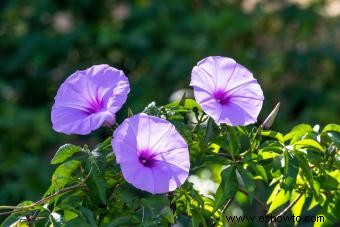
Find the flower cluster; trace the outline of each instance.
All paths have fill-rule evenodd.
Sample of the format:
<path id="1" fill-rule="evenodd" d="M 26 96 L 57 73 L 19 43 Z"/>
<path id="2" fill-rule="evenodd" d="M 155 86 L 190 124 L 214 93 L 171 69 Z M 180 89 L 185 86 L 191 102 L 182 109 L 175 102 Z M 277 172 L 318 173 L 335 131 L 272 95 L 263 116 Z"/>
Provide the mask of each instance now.
<path id="1" fill-rule="evenodd" d="M 168 121 L 157 117 L 144 114 L 138 114 L 124 120 L 114 132 L 112 140 L 112 147 L 116 157 L 116 161 L 120 166 L 125 180 L 138 188 L 154 194 L 173 191 L 184 183 L 189 174 L 190 162 L 188 145 L 185 140 L 172 124 Z M 115 122 L 115 115 L 126 101 L 130 88 L 129 82 L 123 71 L 114 68 L 107 65 L 95 65 L 85 70 L 76 72 L 66 79 L 59 89 L 55 98 L 55 102 L 52 108 L 51 118 L 54 130 L 61 133 L 86 135 L 102 126 L 112 126 Z M 250 71 L 230 58 L 216 57 L 203 58 L 192 70 L 191 85 L 194 90 L 195 98 L 205 112 L 218 124 L 224 123 L 232 126 L 241 125 L 247 125 L 255 122 L 262 106 L 263 98 L 262 90 Z"/>

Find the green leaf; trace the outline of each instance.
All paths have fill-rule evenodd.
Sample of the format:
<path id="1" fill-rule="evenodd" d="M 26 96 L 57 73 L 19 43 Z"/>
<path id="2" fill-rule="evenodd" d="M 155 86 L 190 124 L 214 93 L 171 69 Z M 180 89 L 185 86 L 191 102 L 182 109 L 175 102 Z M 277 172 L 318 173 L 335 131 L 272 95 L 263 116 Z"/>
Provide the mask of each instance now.
<path id="1" fill-rule="evenodd" d="M 164 195 L 155 195 L 151 196 L 145 197 L 140 200 L 140 202 L 143 208 L 143 211 L 144 221 L 154 221 L 155 218 L 159 217 L 160 213 L 164 208 L 169 209 L 170 209 L 170 202 L 168 198 Z M 164 220 L 167 220 L 165 219 L 167 218 L 163 217 Z"/>
<path id="2" fill-rule="evenodd" d="M 71 221 L 64 224 L 63 227 L 76 227 L 74 226 L 79 227 L 94 227 L 88 223 L 84 220 L 82 220 L 84 219 L 79 217 L 77 218 L 76 218 L 72 220 Z"/>
<path id="3" fill-rule="evenodd" d="M 92 169 L 91 174 L 89 178 L 86 182 L 90 190 L 90 192 L 94 197 L 94 198 L 99 200 L 102 204 L 106 204 L 107 192 L 107 191 L 109 187 L 104 178 L 104 174 L 100 172 L 97 168 L 93 166 Z"/>
<path id="4" fill-rule="evenodd" d="M 316 197 L 313 196 L 310 202 L 310 204 L 308 208 L 307 209 L 307 210 L 311 210 L 317 206 L 318 204 L 319 206 L 319 202 L 314 198 Z"/>
<path id="5" fill-rule="evenodd" d="M 16 226 L 15 223 L 17 223 L 20 219 L 25 218 L 21 215 L 23 214 L 14 213 L 9 216 L 1 223 L 1 227 L 9 227 Z"/>
<path id="6" fill-rule="evenodd" d="M 160 215 L 168 222 L 171 224 L 174 224 L 175 222 L 174 214 L 173 213 L 169 206 L 164 207 L 160 212 Z"/>
<path id="7" fill-rule="evenodd" d="M 213 214 L 218 209 L 230 199 L 235 195 L 238 189 L 238 185 L 235 168 L 234 166 L 228 166 L 222 171 L 221 176 L 222 180 L 221 183 L 218 188 L 215 197 L 215 202 L 213 210 Z"/>
<path id="8" fill-rule="evenodd" d="M 273 189 L 273 190 L 271 194 L 268 198 L 266 204 L 267 202 L 267 205 L 273 202 L 274 199 L 277 194 L 280 190 L 280 184 L 277 184 Z"/>
<path id="9" fill-rule="evenodd" d="M 298 174 L 299 168 L 298 161 L 287 151 L 285 151 L 284 154 L 285 165 L 284 168 L 284 186 L 285 190 L 289 191 L 290 190 L 295 186 L 296 180 Z"/>
<path id="10" fill-rule="evenodd" d="M 278 208 L 285 204 L 289 201 L 291 192 L 290 191 L 286 191 L 282 189 L 281 189 L 275 197 L 269 208 L 268 213 L 269 214 L 276 210 Z"/>
<path id="11" fill-rule="evenodd" d="M 83 217 L 86 221 L 88 223 L 93 227 L 96 227 L 97 225 L 95 218 L 95 216 L 93 212 L 89 209 L 85 207 L 80 207 L 80 209 L 83 215 L 82 215 Z"/>
<path id="12" fill-rule="evenodd" d="M 294 144 L 294 145 L 296 148 L 311 147 L 315 148 L 321 151 L 324 151 L 324 149 L 317 141 L 310 139 L 301 139 L 303 140 L 296 141 Z"/>
<path id="13" fill-rule="evenodd" d="M 207 124 L 205 136 L 203 142 L 204 145 L 207 145 L 212 139 L 213 138 L 217 135 L 218 135 L 219 131 L 219 129 L 218 127 L 212 118 L 209 117 Z"/>
<path id="14" fill-rule="evenodd" d="M 243 169 L 243 167 L 239 166 L 238 165 L 237 169 L 240 174 L 242 179 L 244 183 L 244 186 L 248 192 L 254 192 L 256 187 L 255 181 L 253 175 L 247 170 Z"/>
<path id="15" fill-rule="evenodd" d="M 277 140 L 281 142 L 283 142 L 283 138 L 284 138 L 282 134 L 281 133 L 269 130 L 263 130 L 262 132 L 261 130 L 261 135 L 264 136 L 272 138 Z"/>
<path id="16" fill-rule="evenodd" d="M 307 133 L 313 131 L 313 129 L 310 125 L 306 124 L 301 124 L 296 126 L 295 126 L 290 132 L 283 137 L 284 141 L 286 141 L 291 140 L 291 144 L 292 144 L 301 137 Z"/>
<path id="17" fill-rule="evenodd" d="M 331 131 L 335 132 L 340 133 L 340 125 L 336 124 L 329 124 L 327 125 L 326 125 L 322 131 L 322 133 Z"/>
<path id="18" fill-rule="evenodd" d="M 56 164 L 64 162 L 66 160 L 71 157 L 76 153 L 81 151 L 81 147 L 70 144 L 66 144 L 60 147 L 51 161 L 51 164 Z"/>
<path id="19" fill-rule="evenodd" d="M 279 154 L 275 152 L 272 152 L 260 151 L 258 156 L 259 160 L 263 160 L 272 159 L 278 156 Z M 277 148 L 278 149 L 276 150 L 281 152 L 282 151 L 281 148 Z"/>
<path id="20" fill-rule="evenodd" d="M 75 160 L 71 160 L 71 161 L 66 162 L 57 167 L 57 168 L 53 174 L 52 179 L 52 184 L 53 184 L 55 188 L 61 189 L 62 188 L 67 184 L 74 180 L 74 178 L 72 178 L 72 174 L 80 165 L 80 161 Z"/>
<path id="21" fill-rule="evenodd" d="M 181 101 L 176 101 L 171 103 L 164 106 L 164 108 L 172 108 L 184 106 L 182 108 L 189 110 L 194 110 L 192 109 L 197 108 L 197 110 L 202 111 L 202 109 L 200 105 L 194 100 L 192 99 L 187 98 L 183 99 L 179 100 Z"/>
<path id="22" fill-rule="evenodd" d="M 192 223 L 192 227 L 200 227 L 202 222 L 203 222 L 204 217 L 203 216 L 201 212 L 193 208 L 192 210 L 191 208 L 191 214 L 192 218 L 191 219 Z"/>
<path id="23" fill-rule="evenodd" d="M 328 174 L 322 174 L 318 179 L 323 189 L 330 190 L 339 190 L 340 188 L 340 182 L 339 184 L 340 178 L 340 171 L 338 170 L 334 170 L 336 171 L 331 172 Z"/>
<path id="24" fill-rule="evenodd" d="M 193 110 L 195 108 L 196 108 L 200 111 L 202 111 L 202 108 L 201 107 L 195 100 L 191 99 L 185 99 L 184 106 L 186 109 Z"/>
<path id="25" fill-rule="evenodd" d="M 300 168 L 303 170 L 301 171 L 303 175 L 306 178 L 307 184 L 312 191 L 317 200 L 318 198 L 319 200 L 320 196 L 319 190 L 317 182 L 314 182 L 312 171 L 309 165 L 307 158 L 303 155 L 297 152 L 292 153 L 297 160 L 298 160 Z"/>
<path id="26" fill-rule="evenodd" d="M 78 217 L 78 212 L 76 212 L 73 210 L 68 209 L 64 209 L 64 218 L 66 222 L 68 222 Z"/>
<path id="27" fill-rule="evenodd" d="M 267 174 L 263 166 L 259 164 L 255 163 L 256 164 L 251 163 L 250 166 L 260 177 L 261 175 L 261 177 L 264 181 L 267 185 L 268 183 L 268 179 Z"/>
<path id="28" fill-rule="evenodd" d="M 300 216 L 304 205 L 305 204 L 306 196 L 304 193 L 300 198 L 295 204 L 296 205 L 293 205 L 291 209 L 292 213 L 296 216 Z M 300 193 L 295 191 L 292 191 L 291 197 L 290 199 L 290 203 L 293 203 L 298 196 L 300 196 Z M 296 222 L 295 224 L 297 224 Z"/>
<path id="29" fill-rule="evenodd" d="M 135 216 L 120 216 L 115 218 L 110 222 L 104 227 L 113 227 L 128 226 L 137 225 L 135 224 L 139 223 L 139 219 Z"/>

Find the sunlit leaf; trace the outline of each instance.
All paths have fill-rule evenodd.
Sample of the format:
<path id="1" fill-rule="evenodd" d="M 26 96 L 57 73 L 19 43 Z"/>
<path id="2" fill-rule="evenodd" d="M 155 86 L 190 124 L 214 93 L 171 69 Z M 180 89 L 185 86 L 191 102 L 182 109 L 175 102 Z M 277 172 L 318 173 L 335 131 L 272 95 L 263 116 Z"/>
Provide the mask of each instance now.
<path id="1" fill-rule="evenodd" d="M 276 195 L 274 199 L 271 204 L 267 213 L 269 214 L 276 210 L 278 208 L 282 206 L 288 202 L 289 201 L 291 192 L 290 191 L 286 191 L 282 189 L 276 194 Z"/>
<path id="2" fill-rule="evenodd" d="M 80 161 L 75 160 L 71 160 L 64 163 L 57 167 L 57 168 L 53 174 L 52 179 L 52 184 L 53 184 L 55 188 L 59 188 L 60 189 L 64 187 L 67 184 L 74 180 L 73 176 L 72 178 L 72 174 L 80 165 Z"/>
<path id="3" fill-rule="evenodd" d="M 310 139 L 301 139 L 303 140 L 296 141 L 294 144 L 294 145 L 296 148 L 311 147 L 315 148 L 321 151 L 324 151 L 324 149 L 317 141 Z"/>
<path id="4" fill-rule="evenodd" d="M 267 206 L 268 205 L 273 202 L 273 201 L 277 194 L 280 190 L 280 184 L 276 184 L 276 185 L 273 189 L 271 194 L 268 198 L 266 204 L 267 202 Z"/>
<path id="5" fill-rule="evenodd" d="M 334 132 L 340 133 L 340 125 L 336 124 L 330 124 L 326 125 L 322 131 L 322 133 L 327 132 L 333 131 Z"/>
<path id="6" fill-rule="evenodd" d="M 64 162 L 66 160 L 71 157 L 76 153 L 81 151 L 81 147 L 70 144 L 66 144 L 60 147 L 51 161 L 51 164 L 56 164 Z"/>
<path id="7" fill-rule="evenodd" d="M 291 209 L 292 213 L 296 216 L 300 216 L 301 215 L 304 204 L 305 204 L 306 196 L 304 193 L 295 204 L 296 205 L 293 205 Z M 295 191 L 292 191 L 291 197 L 290 199 L 290 203 L 293 203 L 298 196 L 300 196 L 300 193 Z M 297 222 L 294 223 L 297 224 Z"/>
<path id="8" fill-rule="evenodd" d="M 299 165 L 302 170 L 301 172 L 306 179 L 307 183 L 307 184 L 312 191 L 315 197 L 318 199 L 320 194 L 317 182 L 314 182 L 313 174 L 308 162 L 308 161 L 305 156 L 297 152 L 294 152 L 293 155 L 298 161 L 299 163 Z"/>
<path id="9" fill-rule="evenodd" d="M 295 142 L 296 140 L 300 138 L 307 133 L 313 131 L 313 129 L 310 125 L 306 124 L 302 124 L 295 126 L 290 132 L 283 137 L 284 141 L 286 141 L 291 140 L 291 144 Z"/>
<path id="10" fill-rule="evenodd" d="M 264 136 L 272 138 L 277 140 L 281 142 L 283 142 L 284 138 L 283 140 L 283 135 L 281 133 L 269 130 L 263 130 L 262 132 L 261 130 L 261 135 Z"/>
<path id="11" fill-rule="evenodd" d="M 252 164 L 250 165 L 253 170 L 263 179 L 266 184 L 268 184 L 268 179 L 267 174 L 263 166 L 259 164 Z"/>

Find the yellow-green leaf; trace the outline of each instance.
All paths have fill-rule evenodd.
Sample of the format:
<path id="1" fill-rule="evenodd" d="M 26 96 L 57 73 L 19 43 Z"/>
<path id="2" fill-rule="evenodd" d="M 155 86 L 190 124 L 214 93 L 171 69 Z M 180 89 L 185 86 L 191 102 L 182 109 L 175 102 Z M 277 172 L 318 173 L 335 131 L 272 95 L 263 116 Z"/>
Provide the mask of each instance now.
<path id="1" fill-rule="evenodd" d="M 302 139 L 304 140 L 300 140 L 294 143 L 294 145 L 296 148 L 311 147 L 315 148 L 321 151 L 324 151 L 324 149 L 317 141 L 310 139 Z"/>
<path id="2" fill-rule="evenodd" d="M 285 192 L 282 188 L 277 195 L 275 197 L 269 208 L 268 213 L 269 214 L 276 210 L 278 208 L 282 206 L 288 202 L 289 201 L 291 192 L 289 191 Z"/>

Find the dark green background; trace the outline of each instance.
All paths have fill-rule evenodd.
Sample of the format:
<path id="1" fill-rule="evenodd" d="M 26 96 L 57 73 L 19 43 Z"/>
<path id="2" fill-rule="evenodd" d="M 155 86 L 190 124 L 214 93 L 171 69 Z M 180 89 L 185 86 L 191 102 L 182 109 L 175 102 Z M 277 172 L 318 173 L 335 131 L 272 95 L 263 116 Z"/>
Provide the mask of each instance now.
<path id="1" fill-rule="evenodd" d="M 79 0 L 60 1 L 34 0 L 1 0 L 0 6 L 0 204 L 14 205 L 23 200 L 37 200 L 47 188 L 52 169 L 49 162 L 57 147 L 67 142 L 79 144 L 85 143 L 94 144 L 99 138 L 109 134 L 108 130 L 102 129 L 90 136 L 68 137 L 52 131 L 50 120 L 50 111 L 54 96 L 59 86 L 66 77 L 78 69 L 84 69 L 95 64 L 105 63 L 124 70 L 128 76 L 131 84 L 131 91 L 127 103 L 117 116 L 120 122 L 127 114 L 127 107 L 131 107 L 134 112 L 140 112 L 146 104 L 154 100 L 161 105 L 167 103 L 172 92 L 179 89 L 188 87 L 192 67 L 201 59 L 210 55 L 230 56 L 251 70 L 262 86 L 265 96 L 264 106 L 259 118 L 261 122 L 279 100 L 282 104 L 278 118 L 273 126 L 275 130 L 287 132 L 294 124 L 305 122 L 311 124 L 339 123 L 340 100 L 339 95 L 340 54 L 339 47 L 340 22 L 339 17 L 326 17 L 321 14 L 325 1 L 317 1 L 302 8 L 281 0 L 273 1 L 262 0 L 255 8 L 246 10 L 246 1 L 202 1 L 198 0 L 184 1 L 180 0 L 164 1 L 141 0 L 137 1 L 101 1 Z"/>

